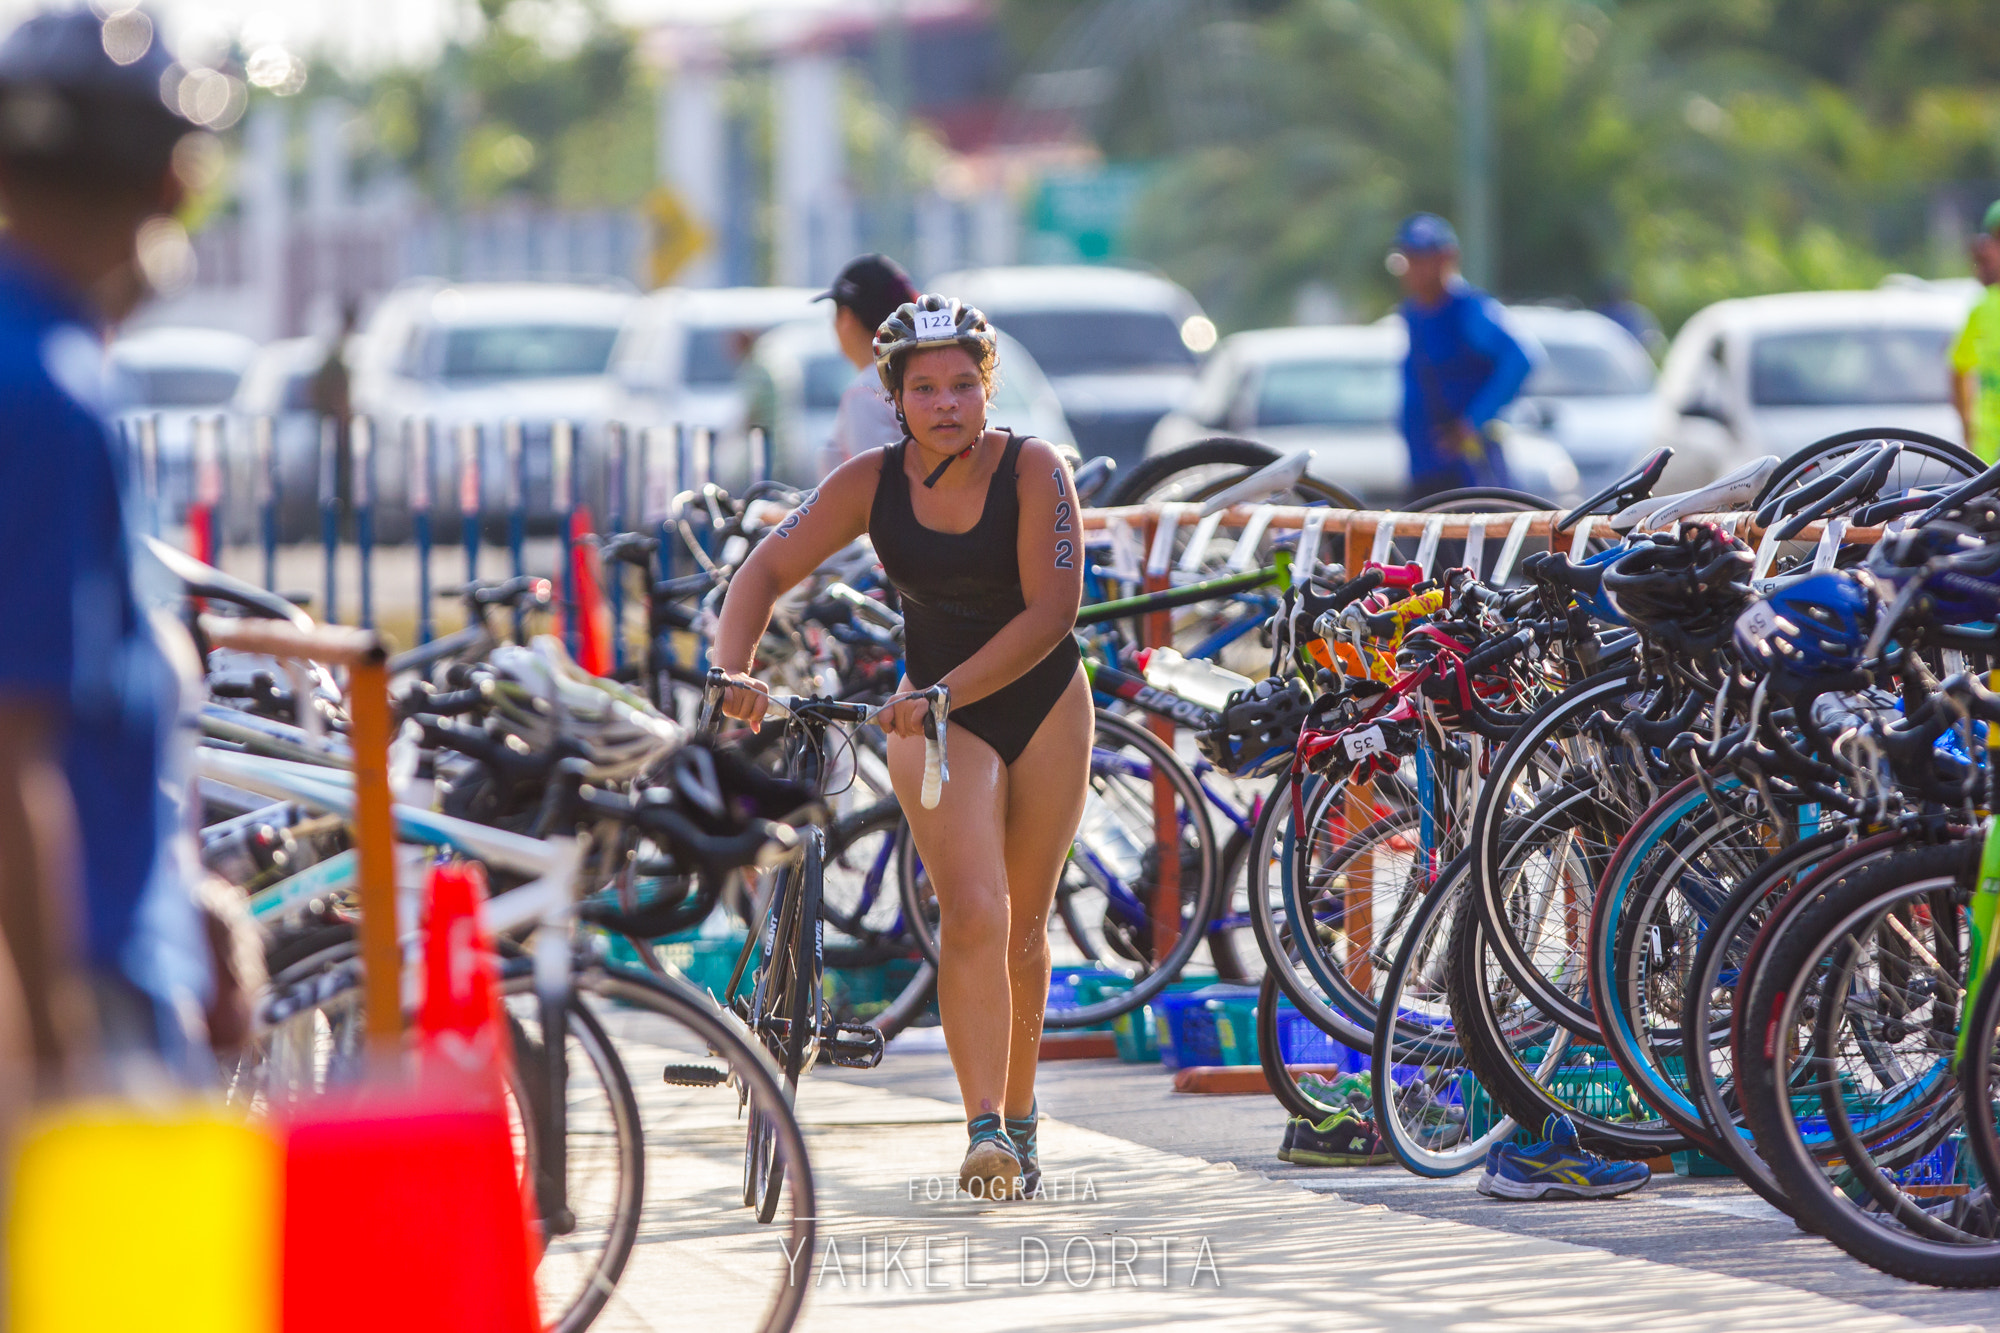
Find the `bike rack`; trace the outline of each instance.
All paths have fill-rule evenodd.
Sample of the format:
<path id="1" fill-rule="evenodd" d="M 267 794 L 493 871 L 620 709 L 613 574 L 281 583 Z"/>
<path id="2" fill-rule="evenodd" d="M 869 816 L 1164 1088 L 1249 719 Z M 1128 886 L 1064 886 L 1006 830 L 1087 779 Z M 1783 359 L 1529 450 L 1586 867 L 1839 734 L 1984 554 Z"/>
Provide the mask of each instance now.
<path id="1" fill-rule="evenodd" d="M 385 643 L 372 630 L 326 625 L 307 630 L 279 622 L 202 615 L 199 621 L 201 632 L 212 647 L 276 657 L 283 661 L 311 661 L 347 669 L 355 800 L 353 824 L 358 862 L 358 888 L 362 911 L 360 937 L 367 1036 L 371 1055 L 379 1068 L 390 1068 L 400 1054 L 402 1023 L 396 893 L 395 839 L 388 759 L 393 726 L 389 701 Z"/>

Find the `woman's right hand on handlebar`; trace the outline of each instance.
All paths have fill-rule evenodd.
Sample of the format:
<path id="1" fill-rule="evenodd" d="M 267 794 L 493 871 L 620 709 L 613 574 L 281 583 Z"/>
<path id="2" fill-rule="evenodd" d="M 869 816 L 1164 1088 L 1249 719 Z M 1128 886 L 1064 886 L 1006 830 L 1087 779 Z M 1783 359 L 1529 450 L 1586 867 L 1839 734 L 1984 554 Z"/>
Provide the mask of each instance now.
<path id="1" fill-rule="evenodd" d="M 746 673 L 727 672 L 720 705 L 723 715 L 747 723 L 753 732 L 759 732 L 770 703 L 769 686 Z"/>

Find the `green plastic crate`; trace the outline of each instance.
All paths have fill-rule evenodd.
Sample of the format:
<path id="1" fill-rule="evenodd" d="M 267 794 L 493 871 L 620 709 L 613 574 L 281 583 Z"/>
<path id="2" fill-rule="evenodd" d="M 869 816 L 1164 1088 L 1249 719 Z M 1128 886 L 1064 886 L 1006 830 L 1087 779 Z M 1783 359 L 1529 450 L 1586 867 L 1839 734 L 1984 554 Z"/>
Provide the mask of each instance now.
<path id="1" fill-rule="evenodd" d="M 843 1021 L 865 1022 L 886 1010 L 908 985 L 920 968 L 917 960 L 897 958 L 863 968 L 828 969 L 824 976 L 823 992 L 833 1013 Z"/>
<path id="2" fill-rule="evenodd" d="M 662 962 L 684 975 L 689 982 L 721 1001 L 746 936 L 739 931 L 731 936 L 661 941 L 654 946 Z M 759 951 L 754 951 L 745 972 L 743 985 L 747 986 L 758 960 Z"/>
<path id="3" fill-rule="evenodd" d="M 1112 1031 L 1118 1058 L 1125 1063 L 1160 1063 L 1161 1020 L 1153 1002 L 1119 1016 L 1106 1025 Z M 1130 990 L 1132 983 L 1127 977 L 1101 976 L 1079 991 L 1079 998 L 1094 1001 L 1114 991 Z M 1184 993 L 1213 984 L 1213 978 L 1204 976 L 1171 982 L 1160 995 Z"/>
<path id="4" fill-rule="evenodd" d="M 1735 1172 L 1726 1164 L 1700 1150 L 1688 1150 L 1671 1153 L 1671 1158 L 1674 1175 L 1693 1178 L 1734 1176 Z"/>

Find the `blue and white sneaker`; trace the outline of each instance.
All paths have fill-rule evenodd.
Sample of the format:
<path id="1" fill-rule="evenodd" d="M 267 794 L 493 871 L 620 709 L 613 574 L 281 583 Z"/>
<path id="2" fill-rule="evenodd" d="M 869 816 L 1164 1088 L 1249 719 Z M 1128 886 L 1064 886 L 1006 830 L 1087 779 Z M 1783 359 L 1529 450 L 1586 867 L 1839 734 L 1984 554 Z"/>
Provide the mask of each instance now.
<path id="1" fill-rule="evenodd" d="M 1574 1124 L 1565 1114 L 1546 1117 L 1542 1128 L 1543 1142 L 1525 1147 L 1503 1142 L 1489 1149 L 1485 1171 L 1478 1183 L 1478 1192 L 1492 1197 L 1518 1200 L 1607 1198 L 1627 1193 L 1646 1185 L 1652 1176 L 1649 1168 L 1642 1162 L 1614 1162 L 1581 1149 Z"/>

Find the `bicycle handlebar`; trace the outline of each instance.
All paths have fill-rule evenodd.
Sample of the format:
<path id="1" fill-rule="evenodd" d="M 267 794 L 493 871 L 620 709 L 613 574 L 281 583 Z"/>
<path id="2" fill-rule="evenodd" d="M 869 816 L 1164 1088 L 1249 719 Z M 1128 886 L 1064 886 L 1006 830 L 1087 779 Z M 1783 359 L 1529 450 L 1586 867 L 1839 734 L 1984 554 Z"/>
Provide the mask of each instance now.
<path id="1" fill-rule="evenodd" d="M 880 705 L 871 706 L 819 696 L 767 695 L 767 700 L 793 716 L 823 721 L 859 724 L 871 721 L 892 704 L 907 698 L 922 698 L 929 707 L 925 723 L 926 763 L 920 799 L 924 809 L 935 809 L 941 799 L 943 783 L 949 780 L 947 744 L 949 703 L 949 689 L 940 683 L 924 689 L 893 697 Z M 722 670 L 712 668 L 705 677 L 700 730 L 706 732 L 713 726 L 715 714 L 725 691 L 735 687 Z"/>

